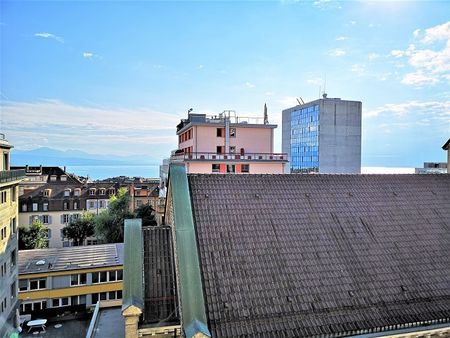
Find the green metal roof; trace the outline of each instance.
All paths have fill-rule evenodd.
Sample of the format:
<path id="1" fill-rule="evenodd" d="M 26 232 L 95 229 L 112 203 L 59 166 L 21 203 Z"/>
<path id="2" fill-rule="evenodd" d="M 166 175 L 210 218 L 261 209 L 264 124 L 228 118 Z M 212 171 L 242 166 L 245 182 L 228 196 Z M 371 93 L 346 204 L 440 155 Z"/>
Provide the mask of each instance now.
<path id="1" fill-rule="evenodd" d="M 199 261 L 195 231 L 189 189 L 186 172 L 184 165 L 171 164 L 169 172 L 169 188 L 172 197 L 175 235 L 176 243 L 176 254 L 178 266 L 179 292 L 181 300 L 182 320 L 186 337 L 188 338 L 193 337 L 196 333 L 201 333 L 207 336 L 211 336 L 206 324 L 207 323 Z"/>
<path id="2" fill-rule="evenodd" d="M 125 245 L 124 252 L 124 260 L 123 293 L 123 300 L 122 311 L 131 306 L 136 306 L 142 310 L 144 305 L 143 296 L 143 247 L 142 224 L 142 219 L 125 219 L 124 236 L 124 241 Z"/>

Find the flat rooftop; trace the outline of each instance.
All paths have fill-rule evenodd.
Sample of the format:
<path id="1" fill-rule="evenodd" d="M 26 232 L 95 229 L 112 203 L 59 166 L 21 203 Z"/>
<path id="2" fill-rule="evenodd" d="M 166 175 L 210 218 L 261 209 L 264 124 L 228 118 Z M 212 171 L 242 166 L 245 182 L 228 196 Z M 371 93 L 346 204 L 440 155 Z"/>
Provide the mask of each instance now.
<path id="1" fill-rule="evenodd" d="M 24 274 L 50 272 L 104 267 L 115 266 L 119 266 L 123 265 L 123 243 L 116 243 L 114 244 L 107 244 L 87 246 L 78 246 L 62 248 L 23 250 L 19 251 L 19 274 Z"/>

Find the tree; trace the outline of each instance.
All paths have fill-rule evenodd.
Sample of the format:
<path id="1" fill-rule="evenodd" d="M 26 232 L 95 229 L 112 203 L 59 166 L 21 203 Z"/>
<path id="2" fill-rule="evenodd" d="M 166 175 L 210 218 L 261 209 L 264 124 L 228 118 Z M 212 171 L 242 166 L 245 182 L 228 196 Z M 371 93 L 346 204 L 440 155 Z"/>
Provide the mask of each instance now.
<path id="1" fill-rule="evenodd" d="M 108 209 L 95 217 L 95 232 L 97 237 L 108 243 L 112 243 L 123 242 L 123 234 L 124 220 L 126 219 L 133 218 L 133 214 L 129 211 L 130 196 L 126 188 L 120 188 L 115 196 L 114 194 L 109 200 Z"/>
<path id="2" fill-rule="evenodd" d="M 72 221 L 62 229 L 63 235 L 65 237 L 72 240 L 74 244 L 74 246 L 78 246 L 83 245 L 84 241 L 87 237 L 93 236 L 95 234 L 94 225 L 94 219 L 93 215 L 89 213 L 85 213 L 82 217 Z"/>
<path id="3" fill-rule="evenodd" d="M 34 219 L 30 227 L 29 228 L 21 227 L 19 229 L 19 250 L 36 249 L 48 248 L 48 233 L 49 229 L 44 226 L 38 219 Z"/>
<path id="4" fill-rule="evenodd" d="M 135 210 L 135 218 L 139 218 L 142 219 L 142 226 L 156 226 L 157 224 L 154 215 L 154 210 L 151 206 L 150 204 L 144 204 L 140 206 Z"/>

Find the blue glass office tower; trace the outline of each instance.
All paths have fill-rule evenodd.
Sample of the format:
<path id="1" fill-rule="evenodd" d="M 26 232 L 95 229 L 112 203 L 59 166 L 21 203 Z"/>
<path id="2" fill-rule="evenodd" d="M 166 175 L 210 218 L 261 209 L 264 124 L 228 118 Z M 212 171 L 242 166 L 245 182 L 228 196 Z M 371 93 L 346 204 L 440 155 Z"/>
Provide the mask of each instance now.
<path id="1" fill-rule="evenodd" d="M 324 96 L 324 98 L 283 110 L 282 115 L 283 120 L 282 127 L 282 151 L 288 153 L 291 173 L 360 173 L 361 167 L 361 101 L 348 101 Z"/>

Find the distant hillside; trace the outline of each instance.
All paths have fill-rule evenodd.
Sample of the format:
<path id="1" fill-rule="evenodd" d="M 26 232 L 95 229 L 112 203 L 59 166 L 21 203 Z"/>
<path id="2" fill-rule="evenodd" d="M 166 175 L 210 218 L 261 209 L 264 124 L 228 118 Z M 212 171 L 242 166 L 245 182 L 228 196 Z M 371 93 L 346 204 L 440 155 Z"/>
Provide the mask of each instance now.
<path id="1" fill-rule="evenodd" d="M 46 147 L 43 147 L 26 151 L 13 149 L 11 153 L 11 163 L 13 166 L 28 165 L 61 166 L 92 166 L 97 165 L 101 166 L 122 165 L 141 165 L 145 164 L 152 165 L 160 165 L 159 160 L 146 155 L 122 156 L 92 154 L 77 150 L 70 150 L 62 151 Z"/>

